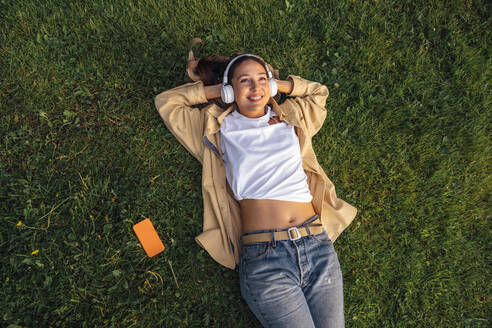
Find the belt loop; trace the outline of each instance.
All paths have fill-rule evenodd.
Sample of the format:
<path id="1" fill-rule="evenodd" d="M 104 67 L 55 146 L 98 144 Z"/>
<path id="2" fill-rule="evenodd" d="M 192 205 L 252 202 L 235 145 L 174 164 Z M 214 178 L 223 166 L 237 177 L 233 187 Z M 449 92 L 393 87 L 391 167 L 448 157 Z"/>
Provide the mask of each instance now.
<path id="1" fill-rule="evenodd" d="M 306 230 L 308 234 L 308 238 L 309 236 L 310 238 L 311 234 L 309 227 L 310 222 L 306 222 L 302 223 L 299 227 L 304 227 Z M 310 221 L 312 220 L 307 220 Z"/>
<path id="2" fill-rule="evenodd" d="M 308 233 L 308 238 L 309 236 L 310 238 L 311 234 L 310 230 L 309 225 L 305 225 L 305 227 Z"/>
<path id="3" fill-rule="evenodd" d="M 273 247 L 276 247 L 275 232 L 277 230 L 273 229 L 272 232 L 272 241 Z"/>
<path id="4" fill-rule="evenodd" d="M 312 236 L 311 235 L 311 232 L 309 226 L 310 224 L 318 218 L 318 217 L 317 213 L 316 215 L 312 217 L 312 218 L 308 220 L 308 222 L 303 223 L 302 226 L 306 229 L 308 233 L 308 237 Z"/>

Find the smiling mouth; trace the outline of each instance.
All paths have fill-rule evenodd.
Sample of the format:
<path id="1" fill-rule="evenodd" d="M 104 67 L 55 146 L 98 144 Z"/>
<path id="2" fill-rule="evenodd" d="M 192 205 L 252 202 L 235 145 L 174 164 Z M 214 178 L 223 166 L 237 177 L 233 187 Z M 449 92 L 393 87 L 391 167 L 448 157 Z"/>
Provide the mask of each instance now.
<path id="1" fill-rule="evenodd" d="M 247 99 L 253 102 L 257 102 L 261 100 L 264 97 L 262 96 L 251 96 L 246 98 L 249 98 Z"/>

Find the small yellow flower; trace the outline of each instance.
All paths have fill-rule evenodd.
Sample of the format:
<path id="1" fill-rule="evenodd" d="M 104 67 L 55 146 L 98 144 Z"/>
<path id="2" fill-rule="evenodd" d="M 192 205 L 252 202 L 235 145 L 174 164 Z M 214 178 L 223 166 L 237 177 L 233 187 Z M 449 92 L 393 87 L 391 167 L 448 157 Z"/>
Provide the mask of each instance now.
<path id="1" fill-rule="evenodd" d="M 429 265 L 430 263 L 430 261 L 426 261 L 426 264 Z"/>
<path id="2" fill-rule="evenodd" d="M 10 280 L 9 276 L 7 276 L 5 282 L 8 282 Z"/>
<path id="3" fill-rule="evenodd" d="M 105 217 L 106 222 L 109 222 L 109 219 L 107 214 Z"/>
<path id="4" fill-rule="evenodd" d="M 35 249 L 37 250 L 32 251 L 31 254 L 31 255 L 35 255 L 38 254 L 39 250 Z"/>
<path id="5" fill-rule="evenodd" d="M 114 87 L 117 88 L 119 87 L 119 84 L 118 83 L 114 83 Z"/>
<path id="6" fill-rule="evenodd" d="M 89 215 L 90 219 L 94 219 L 94 217 L 91 213 L 91 215 Z"/>
<path id="7" fill-rule="evenodd" d="M 20 227 L 22 225 L 22 221 L 20 219 L 16 225 L 18 227 Z"/>

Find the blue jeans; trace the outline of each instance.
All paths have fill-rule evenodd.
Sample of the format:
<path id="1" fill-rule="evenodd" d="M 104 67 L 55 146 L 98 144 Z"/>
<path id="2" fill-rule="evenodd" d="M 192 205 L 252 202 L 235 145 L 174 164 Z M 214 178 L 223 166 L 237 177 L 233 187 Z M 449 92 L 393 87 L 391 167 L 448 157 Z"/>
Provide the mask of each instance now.
<path id="1" fill-rule="evenodd" d="M 341 269 L 334 247 L 324 228 L 322 233 L 315 235 L 310 234 L 297 240 L 291 240 L 260 242 L 242 245 L 239 267 L 241 293 L 249 307 L 264 327 L 300 327 L 304 328 L 313 327 L 344 327 L 343 298 L 343 285 Z M 246 235 L 263 232 L 281 231 L 286 229 L 260 230 L 241 234 Z M 304 226 L 317 219 L 316 215 L 298 227 Z"/>

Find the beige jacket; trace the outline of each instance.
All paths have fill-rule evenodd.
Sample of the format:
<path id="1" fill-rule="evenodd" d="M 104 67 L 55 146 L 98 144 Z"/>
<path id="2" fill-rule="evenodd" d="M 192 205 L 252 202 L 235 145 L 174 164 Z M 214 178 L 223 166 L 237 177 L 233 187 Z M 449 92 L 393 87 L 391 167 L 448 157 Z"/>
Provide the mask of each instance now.
<path id="1" fill-rule="evenodd" d="M 155 99 L 155 105 L 166 126 L 179 141 L 202 165 L 202 191 L 204 207 L 203 232 L 194 238 L 198 244 L 206 250 L 215 261 L 231 269 L 239 262 L 241 225 L 240 206 L 226 180 L 225 168 L 222 160 L 219 129 L 224 117 L 237 108 L 233 104 L 225 111 L 215 104 L 211 104 L 200 110 L 192 106 L 207 102 L 202 81 L 183 85 L 161 93 Z M 293 90 L 285 102 L 279 105 L 271 98 L 269 103 L 282 120 L 295 127 L 295 131 L 299 139 L 303 166 L 311 193 L 313 197 L 312 204 L 331 240 L 335 240 L 354 218 L 357 212 L 356 208 L 336 197 L 334 184 L 329 180 L 318 162 L 312 146 L 312 138 L 321 128 L 326 116 L 325 103 L 329 93 L 326 86 L 291 75 L 287 78 L 293 82 Z"/>

